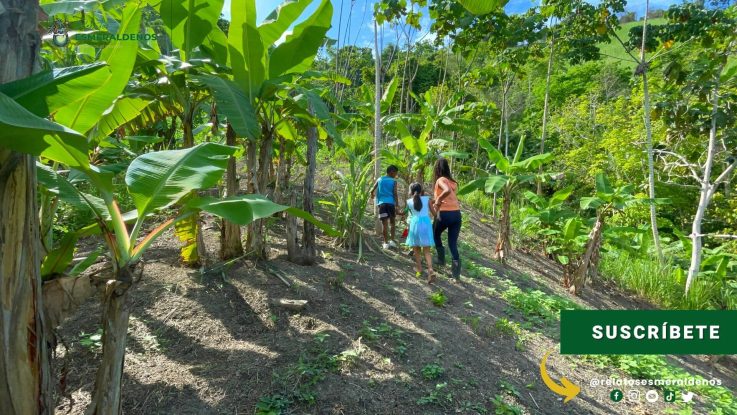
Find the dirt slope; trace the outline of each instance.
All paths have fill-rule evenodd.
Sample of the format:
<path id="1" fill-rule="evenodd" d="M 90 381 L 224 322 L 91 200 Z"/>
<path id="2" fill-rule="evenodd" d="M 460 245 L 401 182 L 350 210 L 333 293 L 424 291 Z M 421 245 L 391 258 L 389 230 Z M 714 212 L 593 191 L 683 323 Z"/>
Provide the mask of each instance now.
<path id="1" fill-rule="evenodd" d="M 581 360 L 552 354 L 548 366 L 554 379 L 564 376 L 583 387 L 580 396 L 565 404 L 540 381 L 539 364 L 545 352 L 557 346 L 557 319 L 534 310 L 541 300 L 549 312 L 571 300 L 587 308 L 643 308 L 647 304 L 634 301 L 608 287 L 593 287 L 580 300 L 568 296 L 557 284 L 558 269 L 551 261 L 519 251 L 506 266 L 488 260 L 494 232 L 477 214 L 467 215 L 462 235 L 465 272 L 460 286 L 442 278 L 434 288 L 414 278 L 410 260 L 398 253 L 367 252 L 359 263 L 356 254 L 327 248 L 327 241 L 321 241 L 321 263 L 311 267 L 296 266 L 284 261 L 283 230 L 276 224 L 270 237 L 273 260 L 267 263 L 239 262 L 222 274 L 202 276 L 179 265 L 176 241 L 170 236 L 159 240 L 146 260 L 144 277 L 134 292 L 124 384 L 124 413 L 129 414 L 252 414 L 256 407 L 298 414 L 446 414 L 450 413 L 601 414 L 619 413 L 658 414 L 667 411 L 667 404 L 611 402 L 608 388 L 590 388 L 589 380 L 617 374 Z M 59 330 L 69 349 L 59 345 L 57 362 L 67 365 L 65 396 L 59 399 L 59 413 L 82 414 L 88 399 L 100 350 L 80 343 L 80 332 L 93 333 L 98 329 L 99 306 L 92 300 Z M 723 379 L 734 378 L 733 368 L 707 366 L 694 357 L 688 363 L 708 377 L 709 370 Z M 299 314 L 271 305 L 278 298 L 308 299 L 308 307 Z M 427 296 L 440 288 L 448 300 L 443 308 L 433 306 Z M 208 250 L 215 256 L 218 230 L 207 230 Z M 293 284 L 289 289 L 274 273 L 283 272 Z M 544 301 L 532 294 L 537 289 L 553 300 Z"/>

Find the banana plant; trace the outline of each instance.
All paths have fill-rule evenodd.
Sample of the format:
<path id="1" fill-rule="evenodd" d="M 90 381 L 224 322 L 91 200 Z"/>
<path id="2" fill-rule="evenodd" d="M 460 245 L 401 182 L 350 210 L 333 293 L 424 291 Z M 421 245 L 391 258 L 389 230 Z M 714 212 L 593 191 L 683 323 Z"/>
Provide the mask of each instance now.
<path id="1" fill-rule="evenodd" d="M 511 233 L 511 200 L 522 185 L 533 183 L 537 180 L 546 181 L 550 178 L 550 174 L 538 171 L 540 167 L 551 161 L 554 156 L 550 153 L 536 155 L 525 159 L 521 159 L 524 146 L 524 137 L 518 146 L 513 159 L 507 159 L 502 153 L 486 140 L 480 139 L 478 144 L 486 150 L 488 159 L 497 169 L 499 173 L 480 172 L 486 176 L 474 180 L 459 189 L 457 194 L 462 195 L 478 190 L 482 190 L 487 194 L 502 192 L 503 201 L 494 258 L 503 262 L 508 255 L 511 249 L 510 237 Z"/>
<path id="2" fill-rule="evenodd" d="M 89 413 L 118 413 L 120 406 L 120 393 L 129 311 L 128 298 L 135 282 L 143 271 L 140 261 L 153 242 L 170 228 L 203 211 L 222 217 L 240 225 L 247 225 L 255 220 L 283 211 L 299 216 L 334 234 L 330 229 L 302 211 L 273 203 L 259 195 L 236 196 L 225 199 L 191 197 L 193 191 L 214 186 L 221 178 L 229 158 L 235 152 L 235 148 L 213 143 L 204 143 L 188 149 L 160 151 L 142 155 L 133 160 L 125 174 L 126 188 L 137 210 L 125 214 L 121 212 L 112 185 L 112 175 L 91 166 L 78 166 L 91 181 L 98 184 L 99 197 L 82 192 L 65 178 L 49 169 L 39 176 L 42 184 L 57 191 L 64 202 L 85 206 L 95 216 L 97 221 L 67 239 L 73 242 L 77 237 L 96 233 L 102 235 L 111 261 L 112 271 L 110 275 L 96 282 L 103 286 L 103 357 L 96 379 Z M 54 251 L 47 257 L 42 266 L 45 275 L 63 272 L 71 260 L 69 244 L 66 237 L 58 251 Z M 147 219 L 156 212 L 164 213 L 168 218 L 144 233 Z M 44 143 L 36 138 L 33 148 L 37 154 Z"/>
<path id="3" fill-rule="evenodd" d="M 467 154 L 449 150 L 453 140 L 437 137 L 439 132 L 468 132 L 475 122 L 464 117 L 466 106 L 458 103 L 460 98 L 456 95 L 444 103 L 438 103 L 437 95 L 428 90 L 421 97 L 409 92 L 419 105 L 419 112 L 415 114 L 396 114 L 385 117 L 388 128 L 400 139 L 388 145 L 393 146 L 403 145 L 410 157 L 410 166 L 416 175 L 415 180 L 419 182 L 425 182 L 425 170 L 433 162 L 437 155 L 464 158 Z M 411 129 L 419 130 L 418 134 L 412 134 Z"/>
<path id="4" fill-rule="evenodd" d="M 583 255 L 575 272 L 567 283 L 567 287 L 572 294 L 579 295 L 585 285 L 587 278 L 595 278 L 597 274 L 603 235 L 606 219 L 617 211 L 622 211 L 630 206 L 647 202 L 647 199 L 638 198 L 634 196 L 634 185 L 626 185 L 614 188 L 604 173 L 597 173 L 595 180 L 596 186 L 596 192 L 594 196 L 581 198 L 580 205 L 582 210 L 595 209 L 595 222 L 589 234 Z"/>
<path id="5" fill-rule="evenodd" d="M 562 265 L 563 269 L 563 275 L 562 282 L 564 287 L 570 286 L 574 274 L 579 265 L 580 261 L 588 240 L 588 227 L 584 220 L 578 216 L 574 216 L 560 222 L 557 222 L 551 230 L 551 244 L 547 247 L 547 251 L 554 256 L 556 261 Z"/>
<path id="6" fill-rule="evenodd" d="M 255 0 L 246 0 L 242 2 L 232 2 L 231 13 L 232 18 L 226 41 L 226 62 L 231 74 L 213 73 L 204 74 L 197 79 L 210 89 L 218 105 L 218 111 L 227 118 L 238 138 L 244 139 L 247 171 L 246 181 L 249 192 L 269 194 L 275 140 L 290 121 L 289 111 L 304 112 L 304 106 L 294 100 L 300 96 L 309 100 L 314 110 L 314 116 L 308 114 L 309 118 L 317 120 L 318 130 L 329 132 L 332 137 L 337 135 L 324 102 L 317 102 L 313 93 L 305 94 L 293 88 L 296 79 L 309 77 L 314 74 L 309 69 L 331 25 L 332 5 L 329 0 L 320 1 L 313 13 L 299 23 L 297 19 L 308 6 L 316 2 L 312 0 L 290 0 L 283 3 L 257 25 Z M 250 227 L 246 247 L 256 258 L 264 258 L 266 254 L 265 229 L 262 221 L 258 221 Z M 293 26 L 291 33 L 286 35 L 283 42 L 276 42 Z"/>
<path id="7" fill-rule="evenodd" d="M 555 192 L 550 198 L 546 198 L 528 190 L 524 192 L 523 196 L 531 204 L 523 210 L 524 218 L 522 221 L 522 228 L 533 232 L 538 235 L 542 235 L 542 242 L 544 251 L 548 254 L 554 253 L 548 249 L 552 240 L 559 232 L 557 228 L 560 222 L 576 215 L 573 211 L 565 205 L 565 201 L 569 198 L 573 190 L 572 185 Z"/>

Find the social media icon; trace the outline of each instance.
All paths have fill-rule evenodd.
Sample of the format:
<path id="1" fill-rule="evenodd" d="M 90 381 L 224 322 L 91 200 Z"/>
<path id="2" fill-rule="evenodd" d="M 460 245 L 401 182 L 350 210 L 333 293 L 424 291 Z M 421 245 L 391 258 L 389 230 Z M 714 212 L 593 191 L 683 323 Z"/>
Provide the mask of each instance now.
<path id="1" fill-rule="evenodd" d="M 676 398 L 676 394 L 675 391 L 671 390 L 664 390 L 663 393 L 664 401 L 667 402 L 675 402 Z"/>
<path id="2" fill-rule="evenodd" d="M 618 402 L 622 400 L 624 396 L 624 395 L 621 390 L 617 389 L 613 389 L 610 393 L 610 399 L 615 402 Z"/>
<path id="3" fill-rule="evenodd" d="M 629 401 L 638 402 L 640 401 L 640 391 L 636 390 L 630 390 L 629 392 L 628 390 L 627 396 Z"/>
<path id="4" fill-rule="evenodd" d="M 682 400 L 687 403 L 692 401 L 695 395 L 694 393 L 689 391 L 690 392 L 682 392 Z"/>
<path id="5" fill-rule="evenodd" d="M 652 403 L 657 401 L 659 397 L 659 396 L 656 390 L 648 390 L 645 395 L 645 398 L 647 401 Z"/>

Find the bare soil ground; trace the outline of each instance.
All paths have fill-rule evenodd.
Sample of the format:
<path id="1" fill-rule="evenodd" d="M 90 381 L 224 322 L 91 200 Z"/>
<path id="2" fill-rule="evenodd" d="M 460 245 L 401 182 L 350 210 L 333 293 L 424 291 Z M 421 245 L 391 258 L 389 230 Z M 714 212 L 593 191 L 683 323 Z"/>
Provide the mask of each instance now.
<path id="1" fill-rule="evenodd" d="M 297 414 L 409 414 L 498 413 L 505 404 L 519 408 L 523 414 L 665 414 L 668 403 L 614 402 L 608 398 L 610 388 L 590 388 L 590 380 L 619 375 L 613 369 L 601 368 L 571 356 L 552 354 L 547 365 L 554 379 L 564 376 L 583 388 L 579 396 L 565 404 L 541 382 L 539 364 L 547 350 L 557 350 L 557 322 L 531 321 L 499 295 L 511 282 L 524 291 L 537 290 L 572 300 L 587 308 L 652 308 L 647 303 L 600 284 L 588 288 L 581 299 L 569 296 L 559 285 L 560 268 L 545 258 L 519 249 L 505 266 L 489 260 L 495 234 L 477 213 L 466 213 L 462 236 L 466 265 L 495 269 L 494 278 L 465 278 L 461 285 L 441 278 L 434 288 L 415 278 L 410 259 L 400 253 L 366 252 L 359 262 L 356 253 L 330 248 L 328 240 L 320 240 L 320 263 L 306 268 L 286 262 L 281 225 L 275 222 L 270 231 L 271 261 L 263 262 L 239 261 L 221 274 L 202 275 L 179 264 L 177 240 L 170 234 L 159 240 L 148 255 L 142 280 L 132 293 L 132 312 L 125 365 L 123 410 L 128 414 L 252 414 L 260 400 L 262 407 Z M 66 367 L 64 396 L 58 397 L 58 413 L 82 414 L 89 398 L 101 351 L 93 345 L 82 345 L 80 333 L 93 333 L 100 327 L 98 299 L 92 299 L 58 330 L 68 347 L 57 347 L 57 361 Z M 712 366 L 699 357 L 673 359 L 693 373 L 719 377 L 735 391 L 735 366 L 731 360 Z M 272 304 L 279 298 L 308 300 L 306 309 L 296 314 Z M 211 256 L 216 257 L 218 233 L 209 217 L 206 239 Z M 498 328 L 496 322 L 503 318 L 524 325 L 522 336 Z M 440 289 L 448 299 L 444 307 L 434 307 L 427 296 Z M 438 373 L 425 367 L 432 364 L 443 368 L 437 379 L 426 379 Z M 274 273 L 283 273 L 293 284 L 288 288 Z"/>

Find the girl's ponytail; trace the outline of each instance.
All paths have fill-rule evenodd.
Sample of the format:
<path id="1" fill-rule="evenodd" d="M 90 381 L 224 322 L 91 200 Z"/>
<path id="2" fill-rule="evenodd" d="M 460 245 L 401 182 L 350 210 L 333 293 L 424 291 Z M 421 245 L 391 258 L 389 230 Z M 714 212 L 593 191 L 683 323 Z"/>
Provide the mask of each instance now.
<path id="1" fill-rule="evenodd" d="M 420 212 L 423 206 L 421 196 L 423 191 L 421 183 L 414 183 L 410 185 L 410 192 L 412 196 L 413 206 L 414 210 Z"/>

